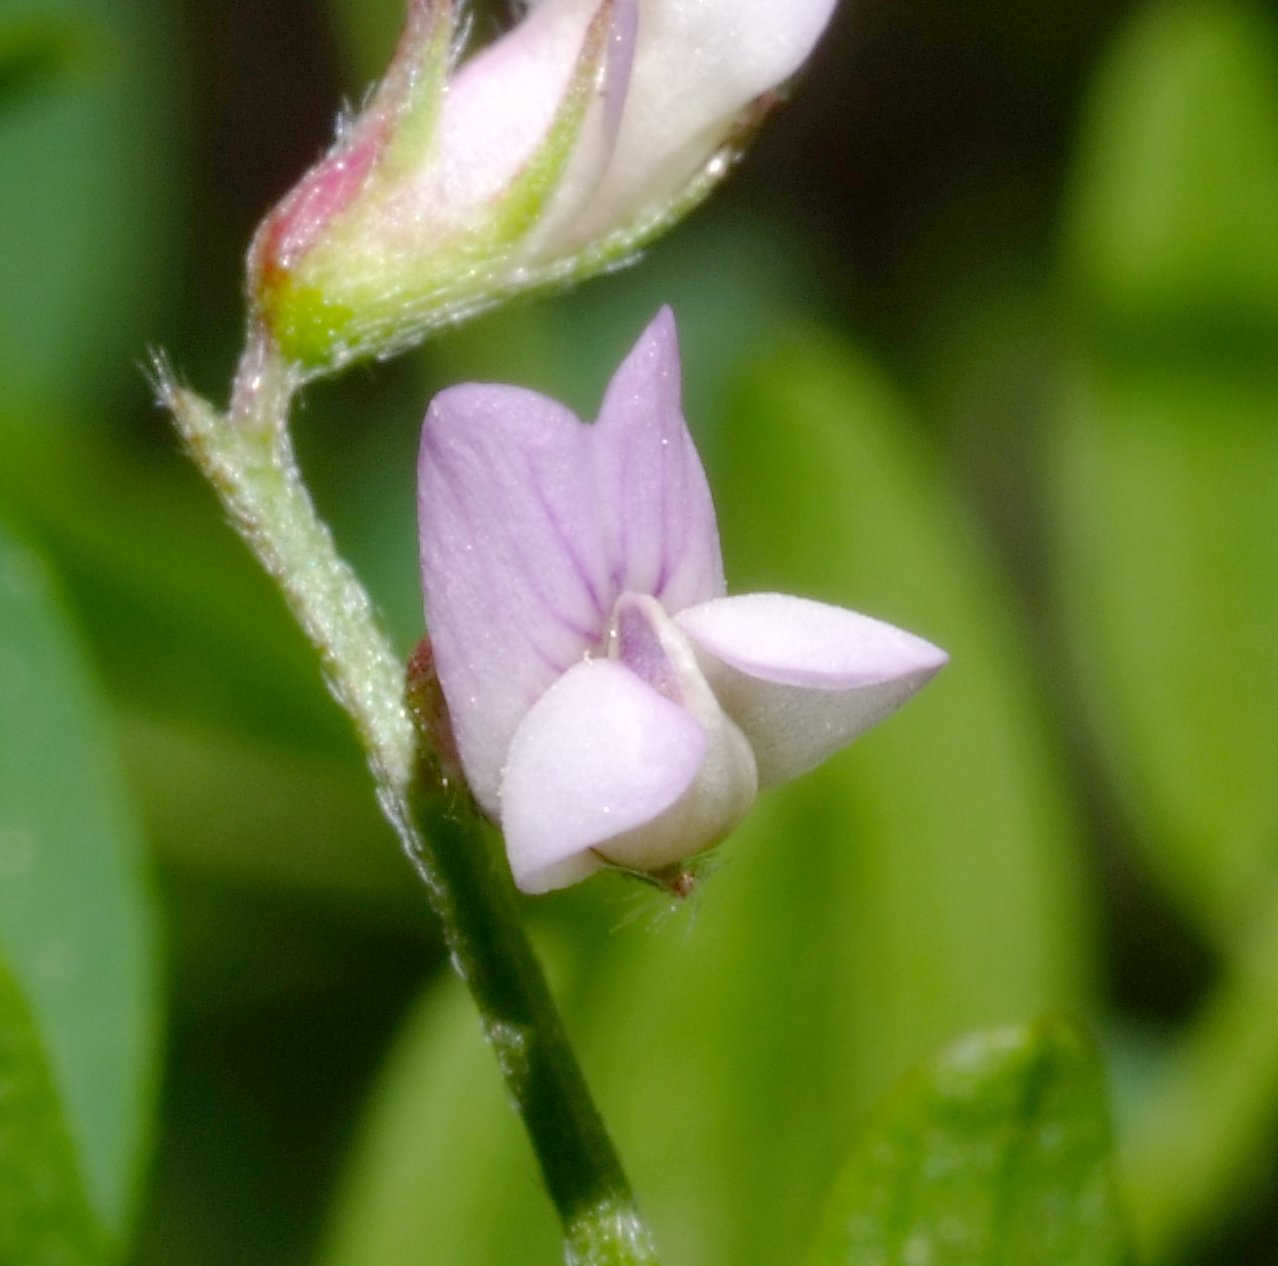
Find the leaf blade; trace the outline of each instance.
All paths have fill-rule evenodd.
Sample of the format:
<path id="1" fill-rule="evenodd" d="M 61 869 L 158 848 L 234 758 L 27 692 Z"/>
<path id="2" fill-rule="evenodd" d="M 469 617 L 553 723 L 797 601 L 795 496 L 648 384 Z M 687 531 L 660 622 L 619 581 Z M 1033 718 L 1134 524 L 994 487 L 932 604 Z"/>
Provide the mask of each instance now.
<path id="1" fill-rule="evenodd" d="M 1278 566 L 1278 435 L 1272 425 L 1278 403 L 1278 30 L 1259 6 L 1232 2 L 1213 5 L 1181 3 L 1141 11 L 1120 34 L 1096 82 L 1069 206 L 1067 277 L 1077 301 L 1078 354 L 1069 365 L 1054 462 L 1053 517 L 1060 549 L 1062 610 L 1091 725 L 1152 862 L 1187 914 L 1220 944 L 1227 946 L 1278 869 L 1278 791 L 1272 777 L 1272 753 L 1278 743 L 1278 597 L 1271 580 Z"/>
<path id="2" fill-rule="evenodd" d="M 36 554 L 0 531 L 0 865 L 6 880 L 0 888 L 0 956 L 27 1002 L 44 1050 L 94 1215 L 113 1239 L 122 1237 L 128 1224 L 150 1107 L 155 1023 L 152 917 L 141 873 L 140 847 L 79 646 L 65 620 L 51 577 Z"/>
<path id="3" fill-rule="evenodd" d="M 102 1261 L 105 1246 L 101 1228 L 90 1210 L 53 1081 L 28 1008 L 10 974 L 0 965 L 0 1138 L 0 1260 L 15 1266 L 32 1266 L 55 1261 L 77 1266 Z"/>
<path id="4" fill-rule="evenodd" d="M 1077 1031 L 1059 1020 L 968 1035 L 943 1051 L 900 1090 L 860 1143 L 832 1199 L 810 1266 L 909 1266 L 922 1260 L 932 1266 L 993 1266 L 1032 1261 L 1052 1262 L 1054 1266 L 1119 1266 L 1125 1254 L 1110 1154 L 1109 1125 L 1099 1061 Z"/>

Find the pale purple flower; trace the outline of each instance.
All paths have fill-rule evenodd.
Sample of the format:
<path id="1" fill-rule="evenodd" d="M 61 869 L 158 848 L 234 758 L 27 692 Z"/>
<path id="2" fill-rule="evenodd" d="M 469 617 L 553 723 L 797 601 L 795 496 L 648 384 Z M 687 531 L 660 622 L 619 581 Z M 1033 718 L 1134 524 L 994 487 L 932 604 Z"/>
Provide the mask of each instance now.
<path id="1" fill-rule="evenodd" d="M 424 424 L 419 469 L 421 555 L 428 630 L 463 769 L 477 802 L 503 829 L 515 881 L 530 893 L 568 885 L 609 864 L 648 873 L 665 871 L 721 841 L 747 813 L 758 791 L 809 770 L 904 702 L 946 662 L 945 654 L 924 640 L 867 616 L 814 601 L 768 593 L 728 597 L 726 593 L 714 510 L 702 466 L 681 413 L 679 360 L 673 316 L 663 308 L 613 378 L 594 426 L 542 395 L 511 386 L 469 384 L 444 391 L 433 400 Z"/>

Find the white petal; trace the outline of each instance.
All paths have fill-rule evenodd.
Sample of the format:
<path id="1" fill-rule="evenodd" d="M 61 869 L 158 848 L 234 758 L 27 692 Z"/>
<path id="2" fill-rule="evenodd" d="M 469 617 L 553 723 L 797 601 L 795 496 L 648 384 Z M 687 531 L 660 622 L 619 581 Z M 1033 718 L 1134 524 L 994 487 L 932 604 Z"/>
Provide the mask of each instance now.
<path id="1" fill-rule="evenodd" d="M 639 0 L 608 0 L 599 13 L 609 21 L 608 41 L 597 79 L 597 89 L 580 123 L 567 164 L 560 175 L 556 188 L 535 226 L 530 230 L 521 247 L 526 256 L 535 259 L 556 251 L 576 221 L 589 212 L 589 207 L 610 164 L 625 105 L 635 53 Z M 562 0 L 542 0 L 543 9 Z M 578 0 L 565 0 L 570 5 Z"/>
<path id="2" fill-rule="evenodd" d="M 616 605 L 608 652 L 658 692 L 682 706 L 699 723 L 706 738 L 705 754 L 696 778 L 678 802 L 659 816 L 626 834 L 607 841 L 596 851 L 610 861 L 634 870 L 657 871 L 706 850 L 723 840 L 747 814 L 757 794 L 758 780 L 753 750 L 737 725 L 724 713 L 699 666 L 695 649 L 657 601 L 648 595 L 624 594 Z"/>
<path id="3" fill-rule="evenodd" d="M 533 706 L 515 733 L 501 787 L 501 821 L 515 882 L 523 891 L 540 892 L 571 883 L 603 864 L 589 850 L 656 818 L 677 802 L 695 780 L 707 748 L 704 731 L 688 711 L 659 694 L 623 665 L 609 660 L 587 660 L 566 672 Z"/>
<path id="4" fill-rule="evenodd" d="M 926 641 L 883 622 L 845 609 L 784 595 L 756 594 L 719 599 L 687 609 L 675 621 L 692 640 L 707 678 L 723 708 L 741 728 L 754 749 L 761 786 L 774 785 L 809 770 L 901 705 L 937 672 L 948 657 Z"/>
<path id="5" fill-rule="evenodd" d="M 582 241 L 628 222 L 648 208 L 661 206 L 692 178 L 723 143 L 740 113 L 755 99 L 780 85 L 798 70 L 829 20 L 836 0 L 641 0 L 634 66 L 611 165 L 585 211 L 570 225 L 572 239 Z"/>
<path id="6" fill-rule="evenodd" d="M 414 205 L 424 208 L 425 215 L 460 218 L 496 198 L 531 157 L 547 133 L 569 85 L 591 21 L 599 7 L 599 0 L 546 0 L 503 37 L 465 62 L 449 82 L 437 132 L 433 158 L 424 169 L 426 179 L 414 195 Z"/>

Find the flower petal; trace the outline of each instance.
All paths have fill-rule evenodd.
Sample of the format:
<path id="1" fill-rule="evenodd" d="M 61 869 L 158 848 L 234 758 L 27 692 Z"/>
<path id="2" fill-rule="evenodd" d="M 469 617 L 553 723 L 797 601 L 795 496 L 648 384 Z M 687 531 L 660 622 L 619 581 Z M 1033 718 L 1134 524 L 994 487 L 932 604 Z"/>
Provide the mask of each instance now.
<path id="1" fill-rule="evenodd" d="M 670 613 L 724 594 L 724 581 L 716 518 L 705 474 L 682 414 L 680 365 L 674 317 L 665 307 L 648 326 L 614 376 L 606 392 L 595 431 L 597 478 L 605 513 L 610 571 L 616 592 L 628 591 L 656 596 Z"/>
<path id="2" fill-rule="evenodd" d="M 532 707 L 515 734 L 501 787 L 501 823 L 516 884 L 526 892 L 543 892 L 579 880 L 605 864 L 589 850 L 657 818 L 677 802 L 695 780 L 706 750 L 705 732 L 689 712 L 658 693 L 621 664 L 608 660 L 587 660 L 570 669 Z"/>
<path id="3" fill-rule="evenodd" d="M 496 813 L 502 765 L 520 719 L 556 678 L 605 642 L 611 605 L 599 501 L 594 482 L 590 430 L 563 406 L 534 392 L 503 386 L 467 385 L 446 390 L 433 400 L 424 425 L 419 466 L 419 516 L 426 617 L 441 685 L 450 708 L 459 753 L 473 793 L 490 815 Z"/>
<path id="4" fill-rule="evenodd" d="M 741 822 L 756 799 L 758 778 L 754 752 L 741 730 L 724 711 L 704 675 L 693 645 L 654 597 L 627 592 L 615 604 L 608 652 L 655 690 L 687 711 L 699 723 L 706 740 L 705 755 L 694 782 L 677 802 L 658 817 L 629 832 L 609 840 L 597 850 L 600 856 L 633 870 L 654 871 L 676 864 L 719 843 Z"/>
<path id="5" fill-rule="evenodd" d="M 593 77 L 600 88 L 579 121 L 572 143 L 572 152 L 557 181 L 557 188 L 520 249 L 527 258 L 544 260 L 561 250 L 566 236 L 571 241 L 573 223 L 588 212 L 591 202 L 610 164 L 627 97 L 636 46 L 639 0 L 605 0 L 595 21 L 607 21 L 606 29 L 599 32 L 604 41 L 603 55 Z M 551 7 L 552 0 L 542 0 L 542 8 Z"/>
<path id="6" fill-rule="evenodd" d="M 818 602 L 776 594 L 753 594 L 720 599 L 685 610 L 675 620 L 696 646 L 707 678 L 726 713 L 738 724 L 754 748 L 761 786 L 774 785 L 812 768 L 905 702 L 947 662 L 946 654 L 924 640 L 871 617 Z"/>
<path id="7" fill-rule="evenodd" d="M 601 6 L 599 0 L 549 0 L 534 7 L 515 28 L 465 62 L 449 82 L 437 135 L 436 161 L 426 166 L 432 184 L 413 197 L 415 205 L 433 207 L 453 218 L 495 199 L 530 158 L 548 132 L 572 80 L 591 21 Z"/>
<path id="8" fill-rule="evenodd" d="M 691 180 L 728 138 L 739 115 L 755 99 L 776 88 L 798 70 L 828 22 L 836 0 L 645 0 L 641 7 L 636 55 L 620 129 L 609 170 L 583 214 L 570 226 L 572 238 L 580 243 L 662 206 Z"/>

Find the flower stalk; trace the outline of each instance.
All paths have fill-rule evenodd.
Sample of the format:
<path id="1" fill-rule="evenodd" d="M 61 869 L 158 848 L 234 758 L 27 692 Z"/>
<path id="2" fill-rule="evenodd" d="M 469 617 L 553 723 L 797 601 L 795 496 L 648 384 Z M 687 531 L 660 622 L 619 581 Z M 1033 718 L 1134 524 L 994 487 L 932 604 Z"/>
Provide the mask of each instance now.
<path id="1" fill-rule="evenodd" d="M 216 491 L 234 527 L 279 587 L 300 627 L 318 652 L 333 695 L 350 717 L 370 764 L 380 805 L 424 882 L 458 973 L 471 993 L 523 1121 L 564 1229 L 567 1260 L 574 1266 L 655 1266 L 658 1259 L 611 1141 L 594 1105 L 519 914 L 515 890 L 495 835 L 464 798 L 438 779 L 431 743 L 406 703 L 404 664 L 376 619 L 370 598 L 319 519 L 294 458 L 287 423 L 297 374 L 264 340 L 250 340 L 228 414 L 177 384 L 164 366 L 156 367 L 160 399 L 172 415 L 190 454 Z"/>
<path id="2" fill-rule="evenodd" d="M 563 1223 L 569 1266 L 654 1266 L 656 1255 L 519 918 L 514 882 L 494 833 L 453 772 L 459 754 L 440 727 L 442 708 L 411 706 L 402 660 L 377 622 L 370 599 L 318 516 L 297 466 L 288 430 L 291 401 L 304 382 L 363 356 L 389 357 L 442 327 L 531 290 L 565 285 L 623 262 L 698 202 L 723 177 L 739 147 L 805 60 L 832 13 L 835 0 L 762 0 L 749 6 L 669 0 L 540 0 L 507 35 L 458 64 L 462 6 L 455 0 L 409 0 L 407 26 L 387 73 L 358 116 L 344 122 L 331 150 L 262 222 L 249 253 L 250 335 L 227 413 L 220 412 L 158 368 L 158 389 L 193 458 L 215 488 L 235 528 L 279 587 L 366 751 L 382 808 L 425 883 L 456 968 L 475 1000 Z"/>

